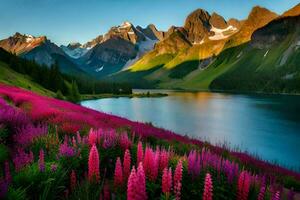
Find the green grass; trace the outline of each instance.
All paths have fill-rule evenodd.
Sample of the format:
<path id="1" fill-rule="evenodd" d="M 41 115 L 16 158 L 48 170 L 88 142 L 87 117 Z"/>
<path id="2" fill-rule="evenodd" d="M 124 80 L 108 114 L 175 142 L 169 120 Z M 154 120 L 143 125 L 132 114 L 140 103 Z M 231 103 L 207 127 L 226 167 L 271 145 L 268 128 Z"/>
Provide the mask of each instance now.
<path id="1" fill-rule="evenodd" d="M 152 53 L 147 54 L 132 66 L 130 67 L 130 71 L 133 72 L 149 70 L 155 68 L 155 67 L 164 65 L 174 58 L 174 55 L 170 54 L 164 54 L 156 56 L 156 55 L 155 51 L 151 52 Z"/>
<path id="2" fill-rule="evenodd" d="M 52 92 L 44 88 L 30 79 L 31 78 L 27 76 L 16 72 L 8 67 L 5 63 L 1 62 L 0 63 L 0 83 L 3 83 L 8 85 L 12 85 L 30 90 L 46 96 L 52 96 L 56 95 Z"/>

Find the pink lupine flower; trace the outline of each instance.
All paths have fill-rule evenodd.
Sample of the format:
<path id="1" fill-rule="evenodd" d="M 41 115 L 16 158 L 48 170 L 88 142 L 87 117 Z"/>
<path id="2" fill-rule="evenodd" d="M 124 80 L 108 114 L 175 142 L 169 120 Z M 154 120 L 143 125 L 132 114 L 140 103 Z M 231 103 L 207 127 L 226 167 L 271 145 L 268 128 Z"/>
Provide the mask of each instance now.
<path id="1" fill-rule="evenodd" d="M 145 151 L 144 162 L 143 161 L 145 172 L 150 181 L 155 181 L 158 175 L 159 159 L 159 150 L 158 150 L 155 152 L 153 152 L 153 151 L 150 147 L 146 147 Z"/>
<path id="2" fill-rule="evenodd" d="M 99 154 L 96 145 L 94 144 L 91 149 L 89 154 L 88 167 L 88 173 L 89 181 L 91 182 L 95 180 L 97 182 L 99 182 L 100 177 L 99 168 Z"/>
<path id="3" fill-rule="evenodd" d="M 127 200 L 145 200 L 147 199 L 146 188 L 146 180 L 144 171 L 142 163 L 140 163 L 138 168 L 136 172 L 135 167 L 133 167 L 133 168 L 130 175 L 128 179 L 127 190 Z"/>
<path id="4" fill-rule="evenodd" d="M 123 182 L 123 177 L 122 166 L 121 162 L 120 157 L 118 157 L 116 162 L 114 176 L 114 184 L 115 188 L 122 186 Z"/>
<path id="5" fill-rule="evenodd" d="M 130 153 L 128 149 L 127 148 L 124 155 L 123 164 L 123 171 L 124 179 L 126 182 L 128 178 L 130 173 L 131 163 L 131 157 Z"/>
<path id="6" fill-rule="evenodd" d="M 124 134 L 123 132 L 120 136 L 119 142 L 122 149 L 124 150 L 130 148 L 131 144 L 131 142 L 128 137 L 127 133 L 125 132 Z"/>
<path id="7" fill-rule="evenodd" d="M 237 196 L 237 200 L 247 200 L 248 198 L 249 191 L 250 187 L 251 178 L 247 171 L 242 171 L 240 174 L 238 181 L 238 187 Z"/>
<path id="8" fill-rule="evenodd" d="M 39 170 L 42 172 L 46 171 L 45 170 L 44 154 L 44 153 L 43 149 L 41 149 L 39 153 L 39 161 L 38 162 L 39 166 Z"/>
<path id="9" fill-rule="evenodd" d="M 165 194 L 167 199 L 169 198 L 169 195 L 171 191 L 172 185 L 172 170 L 173 169 L 169 168 L 169 171 L 166 167 L 163 171 L 162 180 L 162 192 Z"/>
<path id="10" fill-rule="evenodd" d="M 159 166 L 159 170 L 161 171 L 168 167 L 169 157 L 169 152 L 168 152 L 164 149 L 163 149 L 160 154 Z"/>
<path id="11" fill-rule="evenodd" d="M 8 184 L 9 183 L 13 180 L 12 179 L 10 171 L 9 163 L 7 160 L 5 163 L 5 170 L 4 168 L 5 176 L 5 180 Z"/>
<path id="12" fill-rule="evenodd" d="M 183 170 L 182 166 L 182 162 L 180 159 L 176 167 L 174 174 L 174 191 L 176 200 L 180 200 L 181 192 L 182 182 L 181 184 L 182 178 L 182 170 Z"/>
<path id="13" fill-rule="evenodd" d="M 91 128 L 89 132 L 88 139 L 90 145 L 92 146 L 92 145 L 97 143 L 97 131 L 95 131 Z"/>
<path id="14" fill-rule="evenodd" d="M 137 177 L 135 168 L 134 165 L 131 171 L 130 175 L 128 179 L 127 190 L 127 200 L 136 200 L 136 191 Z"/>
<path id="15" fill-rule="evenodd" d="M 264 184 L 260 189 L 260 191 L 258 195 L 258 199 L 256 200 L 264 200 L 265 195 L 265 191 L 266 191 Z"/>
<path id="16" fill-rule="evenodd" d="M 75 191 L 74 190 L 76 187 L 77 182 L 76 173 L 74 170 L 72 170 L 70 176 L 70 187 L 71 191 Z"/>
<path id="17" fill-rule="evenodd" d="M 140 163 L 136 174 L 137 181 L 136 182 L 136 199 L 139 200 L 145 200 L 147 199 L 146 188 L 146 181 L 145 174 L 142 163 Z"/>
<path id="18" fill-rule="evenodd" d="M 272 199 L 273 200 L 280 200 L 280 191 L 277 191 L 274 195 Z"/>
<path id="19" fill-rule="evenodd" d="M 144 156 L 142 143 L 143 142 L 139 141 L 137 147 L 137 164 L 140 164 L 138 163 L 143 162 Z"/>
<path id="20" fill-rule="evenodd" d="M 212 199 L 213 195 L 213 186 L 211 176 L 209 173 L 207 173 L 205 179 L 204 189 L 203 196 L 203 200 L 212 200 L 213 198 Z"/>

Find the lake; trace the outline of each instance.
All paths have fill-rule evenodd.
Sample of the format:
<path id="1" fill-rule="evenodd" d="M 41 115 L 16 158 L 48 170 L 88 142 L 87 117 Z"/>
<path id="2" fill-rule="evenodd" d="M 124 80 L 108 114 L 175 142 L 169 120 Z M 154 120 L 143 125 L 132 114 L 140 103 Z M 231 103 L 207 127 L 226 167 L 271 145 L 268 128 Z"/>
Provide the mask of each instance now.
<path id="1" fill-rule="evenodd" d="M 96 110 L 124 117 L 134 121 L 149 122 L 156 126 L 171 130 L 177 133 L 208 141 L 214 144 L 226 144 L 233 148 L 237 147 L 242 150 L 257 155 L 266 160 L 279 163 L 280 165 L 300 171 L 300 96 L 276 95 L 244 95 L 204 92 L 194 92 L 159 91 L 159 92 L 168 93 L 168 97 L 152 98 L 111 98 L 83 101 L 80 105 Z"/>

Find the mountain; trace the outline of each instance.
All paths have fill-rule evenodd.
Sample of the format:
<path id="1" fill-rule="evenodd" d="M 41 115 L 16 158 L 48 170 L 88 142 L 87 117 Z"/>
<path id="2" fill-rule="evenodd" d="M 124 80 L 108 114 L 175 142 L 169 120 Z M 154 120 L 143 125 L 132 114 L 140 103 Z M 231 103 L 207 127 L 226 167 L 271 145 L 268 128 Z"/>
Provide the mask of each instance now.
<path id="1" fill-rule="evenodd" d="M 195 90 L 211 89 L 218 90 L 250 91 L 273 92 L 299 92 L 299 70 L 300 56 L 299 52 L 300 48 L 299 21 L 299 4 L 293 8 L 280 16 L 264 8 L 258 7 L 254 7 L 246 20 L 241 20 L 231 19 L 227 21 L 214 12 L 211 16 L 207 11 L 199 9 L 191 13 L 187 18 L 184 27 L 173 27 L 172 31 L 177 30 L 175 35 L 172 34 L 156 44 L 154 50 L 146 54 L 127 70 L 114 74 L 110 79 L 123 81 L 130 80 L 135 87 L 150 87 Z"/>
<path id="2" fill-rule="evenodd" d="M 79 68 L 65 52 L 59 47 L 55 44 L 48 40 L 46 36 L 36 37 L 29 35 L 17 33 L 16 34 L 6 39 L 0 40 L 0 46 L 7 51 L 15 54 L 29 60 L 33 60 L 38 63 L 42 65 L 50 66 L 56 62 L 58 62 L 62 72 L 66 73 L 79 74 L 85 73 L 81 70 Z"/>
<path id="3" fill-rule="evenodd" d="M 282 16 L 283 17 L 293 16 L 297 16 L 300 15 L 300 3 L 298 4 L 289 10 L 283 13 Z"/>
<path id="4" fill-rule="evenodd" d="M 112 27 L 102 38 L 100 36 L 93 40 L 95 45 L 88 49 L 86 48 L 86 45 L 82 45 L 74 50 L 67 49 L 66 52 L 70 52 L 78 51 L 79 48 L 88 50 L 84 53 L 77 57 L 77 63 L 83 67 L 81 68 L 94 77 L 99 78 L 118 72 L 125 69 L 137 61 L 141 57 L 146 53 L 152 50 L 159 39 L 162 35 L 163 32 L 158 31 L 154 25 L 148 25 L 145 29 L 139 26 L 135 27 L 134 25 L 129 22 L 125 22 L 118 26 Z"/>
<path id="5" fill-rule="evenodd" d="M 163 40 L 165 36 L 165 32 L 161 31 L 158 31 L 154 24 L 151 24 L 149 25 L 145 28 L 143 28 L 139 26 L 136 27 L 136 29 L 143 33 L 145 36 L 152 40 L 159 40 L 159 41 Z"/>
<path id="6" fill-rule="evenodd" d="M 251 11 L 248 17 L 243 23 L 243 24 L 240 29 L 236 34 L 232 36 L 226 44 L 226 48 L 236 46 L 249 41 L 251 38 L 252 33 L 259 28 L 263 27 L 264 26 L 274 19 L 278 17 L 279 16 L 275 13 L 268 10 L 268 9 L 257 6 L 251 10 Z"/>
<path id="7" fill-rule="evenodd" d="M 232 25 L 228 24 L 225 19 L 216 13 L 210 14 L 206 11 L 202 9 L 197 9 L 186 17 L 184 26 L 182 27 L 171 26 L 168 31 L 164 33 L 164 39 L 156 43 L 153 50 L 145 55 L 130 67 L 129 67 L 127 72 L 121 72 L 122 74 L 146 70 L 159 67 L 164 68 L 161 73 L 157 73 L 160 75 L 168 73 L 164 69 L 171 69 L 182 64 L 186 65 L 186 61 L 191 61 L 205 59 L 213 56 L 219 54 L 222 50 L 228 38 L 237 32 L 239 29 L 233 26 L 233 24 L 241 25 L 238 20 L 231 20 Z M 194 68 L 199 65 L 197 62 L 193 62 L 193 66 L 189 69 Z M 159 80 L 162 77 L 158 77 Z"/>
<path id="8" fill-rule="evenodd" d="M 116 36 L 117 37 L 112 37 L 90 49 L 81 59 L 81 62 L 86 66 L 88 66 L 84 68 L 91 74 L 95 74 L 99 77 L 113 73 L 121 70 L 128 60 L 133 59 L 137 56 L 137 50 L 134 44 L 129 41 Z"/>
<path id="9" fill-rule="evenodd" d="M 144 34 L 133 26 L 130 22 L 125 22 L 119 26 L 115 26 L 110 29 L 104 36 L 104 41 L 108 40 L 115 37 L 118 37 L 128 41 L 134 44 L 139 43 L 137 42 L 145 41 L 146 39 Z"/>
<path id="10" fill-rule="evenodd" d="M 86 48 L 82 45 L 79 43 L 71 43 L 66 46 L 62 45 L 60 47 L 66 54 L 72 58 L 77 59 L 83 56 L 88 50 L 88 48 Z"/>

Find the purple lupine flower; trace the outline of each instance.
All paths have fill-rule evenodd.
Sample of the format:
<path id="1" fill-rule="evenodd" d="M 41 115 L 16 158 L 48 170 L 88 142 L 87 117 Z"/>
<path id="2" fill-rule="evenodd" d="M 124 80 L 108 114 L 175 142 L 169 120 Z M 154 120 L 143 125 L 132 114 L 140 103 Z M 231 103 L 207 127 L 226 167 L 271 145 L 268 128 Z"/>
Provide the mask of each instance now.
<path id="1" fill-rule="evenodd" d="M 56 164 L 52 164 L 51 167 L 50 167 L 52 172 L 55 172 L 57 169 L 57 165 Z"/>
<path id="2" fill-rule="evenodd" d="M 39 165 L 39 170 L 42 172 L 46 171 L 45 170 L 45 165 L 44 156 L 44 152 L 42 148 L 39 153 L 39 159 L 38 163 Z"/>
<path id="3" fill-rule="evenodd" d="M 76 153 L 74 148 L 68 145 L 67 140 L 65 140 L 63 144 L 60 145 L 59 150 L 59 156 L 64 157 L 73 157 Z"/>
<path id="4" fill-rule="evenodd" d="M 34 159 L 33 157 L 33 153 L 32 152 L 28 153 L 25 152 L 24 149 L 20 148 L 18 148 L 17 151 L 13 157 L 13 161 L 16 171 L 18 171 L 22 169 L 24 167 L 32 163 Z"/>

